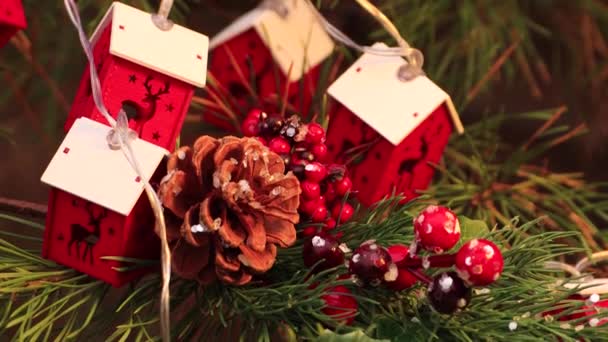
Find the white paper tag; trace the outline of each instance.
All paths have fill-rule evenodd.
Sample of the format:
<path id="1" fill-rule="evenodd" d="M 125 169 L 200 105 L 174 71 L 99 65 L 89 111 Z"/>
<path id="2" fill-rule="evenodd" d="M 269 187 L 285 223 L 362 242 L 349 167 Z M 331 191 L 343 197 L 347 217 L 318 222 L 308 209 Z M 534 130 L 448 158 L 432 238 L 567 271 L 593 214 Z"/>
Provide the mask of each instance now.
<path id="1" fill-rule="evenodd" d="M 255 28 L 259 35 L 270 51 L 275 61 L 285 75 L 289 75 L 290 82 L 297 81 L 307 72 L 327 58 L 332 52 L 334 48 L 333 42 L 316 16 L 310 2 L 303 0 L 284 0 L 288 15 L 282 16 L 270 8 L 256 8 L 241 17 L 213 38 L 210 45 L 212 49 L 251 28 Z"/>
<path id="2" fill-rule="evenodd" d="M 51 186 L 67 192 L 124 215 L 128 215 L 136 203 L 143 190 L 143 182 L 134 171 L 121 150 L 113 150 L 109 148 L 106 137 L 111 128 L 98 122 L 83 117 L 76 120 L 42 176 L 41 181 Z M 150 143 L 138 139 L 132 142 L 132 147 L 141 168 L 143 175 L 149 180 L 168 151 Z"/>
<path id="3" fill-rule="evenodd" d="M 381 56 L 369 54 L 364 54 L 328 88 L 328 93 L 394 145 L 398 145 L 406 137 L 438 107 L 445 103 L 450 111 L 456 130 L 461 132 L 462 126 L 449 95 L 425 76 L 420 76 L 410 81 L 405 82 L 400 80 L 397 75 L 399 68 L 406 62 L 403 58 L 396 56 Z M 387 46 L 381 43 L 376 43 L 373 48 L 382 48 Z"/>
<path id="4" fill-rule="evenodd" d="M 160 29 L 153 23 L 151 14 L 118 2 L 114 2 L 93 35 L 91 41 L 95 42 L 111 20 L 112 30 L 110 48 L 110 54 L 120 57 L 158 72 L 198 87 L 204 87 L 206 82 L 209 40 L 207 36 L 175 24 L 170 30 L 164 31 Z"/>

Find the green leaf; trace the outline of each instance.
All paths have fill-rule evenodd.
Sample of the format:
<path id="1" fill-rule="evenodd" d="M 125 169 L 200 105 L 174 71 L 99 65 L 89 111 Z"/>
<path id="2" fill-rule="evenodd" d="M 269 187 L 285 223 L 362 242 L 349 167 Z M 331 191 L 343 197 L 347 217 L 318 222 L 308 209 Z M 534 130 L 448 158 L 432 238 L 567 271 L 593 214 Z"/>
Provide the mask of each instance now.
<path id="1" fill-rule="evenodd" d="M 458 218 L 460 223 L 461 231 L 461 236 L 460 241 L 457 247 L 459 248 L 460 246 L 470 240 L 483 237 L 489 233 L 489 229 L 485 221 L 480 220 L 476 220 L 470 219 L 464 216 L 459 216 Z"/>
<path id="2" fill-rule="evenodd" d="M 385 342 L 383 341 L 389 342 L 390 340 L 381 339 L 383 340 L 374 339 L 369 337 L 361 330 L 357 330 L 347 334 L 341 335 L 334 332 L 326 329 L 320 335 L 315 341 L 320 342 Z"/>

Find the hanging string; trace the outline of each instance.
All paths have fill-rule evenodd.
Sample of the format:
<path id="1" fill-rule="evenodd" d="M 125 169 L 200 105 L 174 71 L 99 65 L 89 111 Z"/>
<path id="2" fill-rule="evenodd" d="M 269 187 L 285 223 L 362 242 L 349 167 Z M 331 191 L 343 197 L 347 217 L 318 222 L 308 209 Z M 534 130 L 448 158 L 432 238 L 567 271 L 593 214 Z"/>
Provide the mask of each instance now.
<path id="1" fill-rule="evenodd" d="M 107 137 L 109 147 L 116 150 L 120 149 L 135 172 L 143 182 L 145 191 L 154 213 L 156 228 L 160 233 L 161 241 L 161 261 L 162 283 L 160 306 L 161 333 L 163 341 L 170 342 L 170 315 L 169 289 L 171 270 L 171 255 L 166 235 L 166 227 L 161 202 L 153 188 L 143 173 L 132 148 L 132 143 L 137 137 L 137 133 L 128 127 L 128 119 L 123 109 L 119 113 L 116 120 L 110 115 L 103 101 L 100 82 L 95 63 L 91 45 L 84 31 L 79 14 L 78 8 L 74 0 L 64 0 L 65 7 L 71 20 L 78 32 L 80 41 L 89 63 L 92 94 L 96 106 L 112 128 Z"/>
<path id="2" fill-rule="evenodd" d="M 603 251 L 595 253 L 588 257 L 585 257 L 578 261 L 575 266 L 566 263 L 555 261 L 549 261 L 545 262 L 545 267 L 549 269 L 564 271 L 577 278 L 583 276 L 584 270 L 591 266 L 600 262 L 608 260 L 608 251 Z M 579 285 L 583 287 L 589 287 L 589 290 L 597 287 L 608 286 L 608 278 L 595 278 L 589 275 L 581 279 Z"/>
<path id="3" fill-rule="evenodd" d="M 401 35 L 393 23 L 375 6 L 367 0 L 354 0 L 363 8 L 375 18 L 397 42 L 399 46 L 397 47 L 378 48 L 370 46 L 361 45 L 357 43 L 332 24 L 321 14 L 310 0 L 307 0 L 307 4 L 311 9 L 324 28 L 327 33 L 337 41 L 349 47 L 364 53 L 381 56 L 397 56 L 404 57 L 407 62 L 398 71 L 397 75 L 401 80 L 408 81 L 425 74 L 422 69 L 424 61 L 424 57 L 421 51 L 411 47 Z M 279 16 L 284 18 L 288 15 L 289 9 L 286 3 L 287 0 L 264 0 L 260 5 L 260 7 L 274 10 Z"/>
<path id="4" fill-rule="evenodd" d="M 152 15 L 152 19 L 156 26 L 160 29 L 164 31 L 170 30 L 174 23 L 170 20 L 168 18 L 174 2 L 174 0 L 161 0 L 157 14 Z"/>

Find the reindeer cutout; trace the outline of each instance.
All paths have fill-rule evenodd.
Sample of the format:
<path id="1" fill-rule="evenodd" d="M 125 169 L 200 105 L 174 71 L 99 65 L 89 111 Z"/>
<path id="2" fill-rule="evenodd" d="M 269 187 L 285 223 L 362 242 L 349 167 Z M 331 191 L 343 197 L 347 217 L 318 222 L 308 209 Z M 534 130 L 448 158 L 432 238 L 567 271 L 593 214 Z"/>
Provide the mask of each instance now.
<path id="1" fill-rule="evenodd" d="M 71 255 L 72 244 L 73 246 L 75 243 L 76 252 L 76 256 L 85 262 L 87 254 L 89 254 L 90 263 L 93 264 L 93 247 L 99 242 L 100 236 L 100 229 L 102 221 L 108 216 L 108 209 L 103 208 L 99 215 L 95 215 L 93 209 L 93 205 L 89 202 L 86 203 L 85 208 L 89 216 L 89 221 L 87 226 L 79 224 L 71 224 L 71 236 L 67 247 L 68 249 L 68 255 Z M 80 243 L 84 243 L 85 247 L 81 258 L 80 254 Z"/>
<path id="2" fill-rule="evenodd" d="M 156 92 L 153 91 L 151 83 L 153 76 L 149 75 L 144 81 L 143 85 L 146 90 L 146 94 L 142 102 L 149 104 L 145 107 L 139 104 L 138 102 L 130 100 L 123 101 L 123 108 L 126 109 L 128 117 L 135 122 L 135 129 L 138 133 L 140 137 L 143 134 L 144 125 L 150 120 L 151 120 L 156 113 L 159 101 L 162 95 L 168 94 L 170 89 L 170 81 L 164 81 L 164 87 L 159 87 Z M 127 110 L 132 109 L 134 110 Z"/>

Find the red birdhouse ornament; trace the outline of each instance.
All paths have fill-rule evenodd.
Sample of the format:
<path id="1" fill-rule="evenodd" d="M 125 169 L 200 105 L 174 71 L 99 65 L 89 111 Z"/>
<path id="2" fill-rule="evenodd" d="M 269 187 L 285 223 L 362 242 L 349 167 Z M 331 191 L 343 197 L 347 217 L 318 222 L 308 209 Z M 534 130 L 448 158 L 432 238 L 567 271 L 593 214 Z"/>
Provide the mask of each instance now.
<path id="1" fill-rule="evenodd" d="M 144 182 L 133 170 L 121 150 L 111 150 L 106 139 L 111 127 L 87 118 L 79 118 L 74 123 L 40 180 L 52 187 L 50 197 L 43 247 L 43 256 L 119 287 L 143 274 L 147 271 L 143 269 L 127 272 L 116 269 L 127 265 L 118 261 L 107 260 L 102 257 L 126 257 L 142 259 L 157 259 L 159 255 L 159 242 L 154 231 L 154 218 L 147 198 L 142 195 Z M 138 139 L 131 143 L 143 173 L 148 181 L 152 178 L 158 166 L 168 151 L 145 141 Z"/>
<path id="2" fill-rule="evenodd" d="M 232 99 L 240 108 L 248 108 L 252 99 L 250 88 L 254 90 L 263 107 L 274 100 L 282 99 L 288 83 L 288 103 L 292 104 L 301 113 L 307 113 L 310 105 L 319 74 L 320 65 L 333 51 L 335 45 L 325 31 L 309 1 L 303 0 L 266 1 L 271 4 L 254 9 L 239 18 L 211 39 L 209 73 L 229 92 Z M 230 122 L 223 120 L 212 113 L 206 113 L 205 120 L 223 128 L 232 128 Z M 302 98 L 298 97 L 300 93 L 304 94 Z"/>
<path id="3" fill-rule="evenodd" d="M 462 124 L 449 96 L 424 75 L 408 81 L 402 81 L 398 76 L 398 69 L 407 62 L 402 58 L 364 54 L 328 88 L 328 93 L 338 102 L 331 114 L 326 143 L 331 156 L 338 162 L 348 163 L 354 190 L 362 204 L 370 205 L 394 192 L 401 193 L 409 200 L 417 196 L 417 191 L 426 189 L 432 180 L 434 169 L 430 164 L 438 163 L 453 131 L 463 132 Z M 374 44 L 376 48 L 387 47 L 383 44 Z"/>
<path id="4" fill-rule="evenodd" d="M 17 31 L 25 29 L 27 25 L 25 16 L 21 0 L 2 0 L 0 3 L 0 47 L 3 47 Z"/>
<path id="5" fill-rule="evenodd" d="M 204 87 L 206 80 L 208 37 L 175 24 L 167 31 L 158 28 L 151 19 L 151 14 L 115 1 L 91 37 L 94 56 L 102 87 L 103 101 L 111 114 L 116 115 L 123 107 L 129 118 L 129 125 L 144 140 L 172 151 L 186 115 L 195 87 Z M 84 116 L 103 123 L 107 122 L 96 108 L 91 91 L 89 70 L 86 68 L 65 126 L 66 133 L 77 118 Z"/>
<path id="6" fill-rule="evenodd" d="M 154 217 L 147 197 L 142 194 L 145 181 L 159 182 L 163 174 L 154 175 L 163 157 L 173 150 L 193 94 L 194 88 L 205 86 L 208 40 L 206 36 L 174 24 L 169 30 L 162 30 L 155 25 L 150 14 L 115 1 L 90 39 L 101 84 L 104 105 L 115 118 L 123 107 L 129 118 L 128 126 L 139 134 L 139 138 L 131 143 L 144 177 L 136 175 L 122 151 L 109 148 L 106 138 L 111 129 L 93 101 L 88 67 L 83 77 L 65 126 L 67 135 L 42 177 L 42 181 L 51 187 L 42 256 L 117 286 L 120 286 L 139 277 L 151 269 L 139 268 L 131 271 L 132 264 L 106 257 L 120 257 L 155 260 L 159 258 L 159 241 L 154 231 Z"/>

